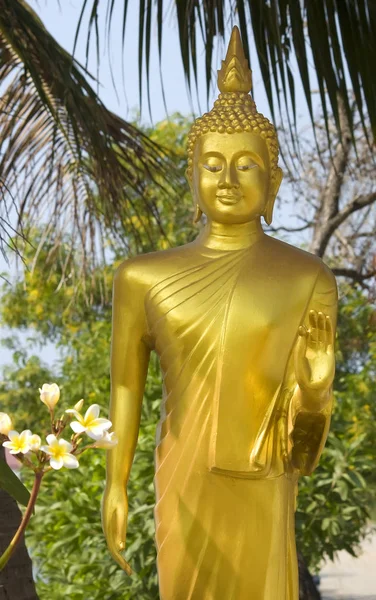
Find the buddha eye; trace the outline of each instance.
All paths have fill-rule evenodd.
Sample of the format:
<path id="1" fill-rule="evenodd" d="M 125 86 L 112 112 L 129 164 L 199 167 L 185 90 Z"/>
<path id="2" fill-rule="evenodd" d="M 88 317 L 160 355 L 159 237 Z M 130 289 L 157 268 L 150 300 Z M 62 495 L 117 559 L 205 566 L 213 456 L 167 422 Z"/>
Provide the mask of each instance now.
<path id="1" fill-rule="evenodd" d="M 258 166 L 254 163 L 251 164 L 241 164 L 237 166 L 237 170 L 241 171 L 245 171 L 250 170 Z"/>
<path id="2" fill-rule="evenodd" d="M 222 165 L 218 164 L 215 165 L 205 164 L 203 165 L 205 169 L 211 172 L 218 172 L 222 170 Z"/>
<path id="3" fill-rule="evenodd" d="M 236 168 L 240 171 L 246 171 L 254 168 L 258 165 L 252 164 L 254 165 L 240 165 Z"/>
<path id="4" fill-rule="evenodd" d="M 258 166 L 250 157 L 246 156 L 240 158 L 237 164 L 237 170 L 242 171 L 247 171 L 254 168 Z"/>

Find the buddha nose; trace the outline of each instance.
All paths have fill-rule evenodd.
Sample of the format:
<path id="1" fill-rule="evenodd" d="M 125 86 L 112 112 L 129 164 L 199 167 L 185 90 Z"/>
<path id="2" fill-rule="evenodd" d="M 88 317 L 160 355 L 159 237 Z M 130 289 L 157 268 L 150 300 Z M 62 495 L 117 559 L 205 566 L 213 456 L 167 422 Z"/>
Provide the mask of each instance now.
<path id="1" fill-rule="evenodd" d="M 227 165 L 222 169 L 222 174 L 220 180 L 218 184 L 219 189 L 228 189 L 235 188 L 235 189 L 239 188 L 239 182 L 237 176 L 236 168 L 232 165 Z"/>

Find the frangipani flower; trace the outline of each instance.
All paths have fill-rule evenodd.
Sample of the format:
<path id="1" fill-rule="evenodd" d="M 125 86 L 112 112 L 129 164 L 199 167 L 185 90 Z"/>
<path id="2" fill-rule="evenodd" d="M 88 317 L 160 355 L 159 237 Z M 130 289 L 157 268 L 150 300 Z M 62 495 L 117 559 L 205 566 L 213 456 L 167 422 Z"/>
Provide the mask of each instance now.
<path id="1" fill-rule="evenodd" d="M 39 435 L 35 434 L 34 434 L 30 436 L 29 441 L 30 450 L 35 451 L 39 450 L 41 446 L 41 439 Z"/>
<path id="2" fill-rule="evenodd" d="M 76 457 L 70 453 L 72 449 L 72 444 L 63 439 L 59 439 L 53 434 L 49 434 L 47 437 L 48 446 L 42 446 L 41 450 L 50 456 L 50 465 L 53 469 L 58 470 L 65 466 L 66 468 L 73 469 L 78 467 L 79 463 Z"/>
<path id="3" fill-rule="evenodd" d="M 108 430 L 112 425 L 110 420 L 103 418 L 98 418 L 99 416 L 100 408 L 98 404 L 92 404 L 87 410 L 84 417 L 75 409 L 70 409 L 66 410 L 67 413 L 74 414 L 77 420 L 72 422 L 70 425 L 72 429 L 75 433 L 81 433 L 86 432 L 91 439 L 100 440 L 103 436 L 106 430 Z"/>
<path id="4" fill-rule="evenodd" d="M 96 441 L 95 446 L 97 448 L 106 449 L 110 449 L 117 445 L 118 441 L 116 434 L 115 435 L 115 432 L 108 433 L 110 432 L 105 431 L 103 435 L 103 437 Z"/>
<path id="5" fill-rule="evenodd" d="M 60 396 L 60 391 L 59 386 L 55 383 L 50 384 L 44 383 L 41 390 L 39 387 L 40 397 L 41 401 L 51 410 L 53 410 L 59 400 Z"/>
<path id="6" fill-rule="evenodd" d="M 0 434 L 7 435 L 8 435 L 10 431 L 12 428 L 12 423 L 11 419 L 8 414 L 1 412 L 0 413 Z"/>
<path id="7" fill-rule="evenodd" d="M 3 442 L 3 446 L 9 449 L 10 454 L 20 454 L 18 453 L 26 454 L 30 449 L 30 438 L 32 434 L 30 430 L 23 430 L 20 434 L 16 431 L 10 430 L 8 436 L 10 441 Z"/>

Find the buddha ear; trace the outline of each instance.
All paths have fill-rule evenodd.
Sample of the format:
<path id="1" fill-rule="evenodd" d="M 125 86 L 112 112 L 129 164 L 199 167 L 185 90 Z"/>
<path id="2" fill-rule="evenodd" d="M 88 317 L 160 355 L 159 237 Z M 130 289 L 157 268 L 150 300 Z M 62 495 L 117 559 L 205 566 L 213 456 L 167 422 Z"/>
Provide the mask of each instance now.
<path id="1" fill-rule="evenodd" d="M 193 223 L 197 223 L 200 222 L 203 213 L 200 207 L 195 199 L 195 195 L 192 178 L 191 177 L 189 173 L 188 168 L 185 172 L 185 175 L 191 192 L 194 203 L 194 210 L 195 210 L 193 219 Z"/>
<path id="2" fill-rule="evenodd" d="M 269 225 L 272 223 L 273 211 L 276 197 L 283 178 L 283 172 L 281 168 L 277 167 L 276 171 L 272 180 L 270 189 L 264 214 L 264 218 L 265 222 Z"/>

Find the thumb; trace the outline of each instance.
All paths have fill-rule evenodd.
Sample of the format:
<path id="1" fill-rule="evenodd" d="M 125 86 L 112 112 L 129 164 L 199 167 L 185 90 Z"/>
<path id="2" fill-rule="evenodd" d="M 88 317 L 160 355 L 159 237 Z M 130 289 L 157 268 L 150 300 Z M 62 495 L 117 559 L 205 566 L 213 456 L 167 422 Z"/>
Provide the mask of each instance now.
<path id="1" fill-rule="evenodd" d="M 299 327 L 298 332 L 298 339 L 296 345 L 295 355 L 297 359 L 301 359 L 301 358 L 305 357 L 306 352 L 307 348 L 307 343 L 308 331 L 307 329 L 304 325 Z"/>
<path id="2" fill-rule="evenodd" d="M 304 325 L 299 327 L 298 332 L 298 338 L 296 343 L 295 352 L 295 362 L 299 364 L 303 361 L 306 355 L 308 330 Z"/>

